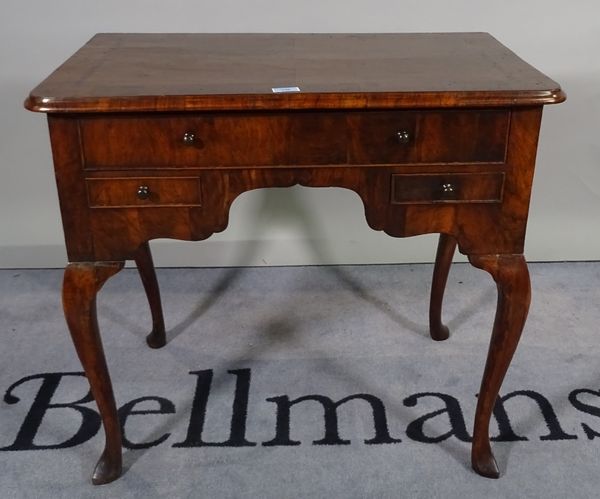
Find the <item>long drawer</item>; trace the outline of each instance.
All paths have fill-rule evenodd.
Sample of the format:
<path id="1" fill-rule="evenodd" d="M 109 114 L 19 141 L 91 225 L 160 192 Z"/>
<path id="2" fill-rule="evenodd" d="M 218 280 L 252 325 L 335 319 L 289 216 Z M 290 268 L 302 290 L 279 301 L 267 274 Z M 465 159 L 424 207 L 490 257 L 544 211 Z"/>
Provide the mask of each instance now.
<path id="1" fill-rule="evenodd" d="M 82 117 L 79 122 L 85 169 L 94 169 L 232 167 L 257 166 L 294 166 L 391 164 L 500 163 L 505 161 L 510 111 L 501 110 L 397 111 L 262 113 L 243 114 L 229 113 L 179 114 L 147 117 L 124 115 Z"/>

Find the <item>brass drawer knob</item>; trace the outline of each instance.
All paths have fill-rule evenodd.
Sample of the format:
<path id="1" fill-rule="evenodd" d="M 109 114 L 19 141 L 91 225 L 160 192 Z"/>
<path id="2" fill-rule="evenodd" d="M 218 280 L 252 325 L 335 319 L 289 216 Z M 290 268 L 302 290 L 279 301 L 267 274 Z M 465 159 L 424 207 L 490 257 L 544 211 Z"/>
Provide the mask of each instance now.
<path id="1" fill-rule="evenodd" d="M 195 143 L 196 137 L 194 133 L 192 132 L 185 132 L 182 139 L 184 144 L 187 145 L 192 145 Z"/>
<path id="2" fill-rule="evenodd" d="M 457 195 L 457 190 L 454 184 L 447 182 L 448 183 L 443 183 L 441 187 L 441 198 L 444 199 L 456 199 Z"/>
<path id="3" fill-rule="evenodd" d="M 148 186 L 144 185 L 140 185 L 138 188 L 137 193 L 137 197 L 142 200 L 147 200 L 150 196 L 150 190 Z"/>
<path id="4" fill-rule="evenodd" d="M 399 143 L 401 144 L 405 144 L 409 143 L 410 139 L 410 135 L 408 131 L 404 130 L 397 132 L 397 138 Z"/>

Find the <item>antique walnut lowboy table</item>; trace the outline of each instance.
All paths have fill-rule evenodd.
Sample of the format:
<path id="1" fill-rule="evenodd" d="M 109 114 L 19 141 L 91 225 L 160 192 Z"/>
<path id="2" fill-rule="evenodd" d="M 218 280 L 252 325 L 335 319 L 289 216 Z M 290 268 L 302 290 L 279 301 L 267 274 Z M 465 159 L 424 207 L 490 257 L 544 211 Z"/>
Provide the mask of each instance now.
<path id="1" fill-rule="evenodd" d="M 137 263 L 150 304 L 154 327 L 147 340 L 152 348 L 165 346 L 165 332 L 158 287 L 148 243 L 153 238 L 200 240 L 226 228 L 231 203 L 242 192 L 257 188 L 295 186 L 342 187 L 356 191 L 363 201 L 368 225 L 396 237 L 440 232 L 431 296 L 430 325 L 432 339 L 446 340 L 449 331 L 441 322 L 441 301 L 456 244 L 473 265 L 489 272 L 497 283 L 498 305 L 476 413 L 472 449 L 472 466 L 481 476 L 498 477 L 499 473 L 490 446 L 488 431 L 491 412 L 526 319 L 530 297 L 530 284 L 523 248 L 542 107 L 566 99 L 559 86 L 483 32 L 446 34 L 314 35 L 103 34 L 96 36 L 31 93 L 24 106 L 47 114 L 69 263 L 64 275 L 63 300 L 67 323 L 99 409 L 106 434 L 106 446 L 93 475 L 93 483 L 107 483 L 121 475 L 121 431 L 96 319 L 96 294 L 106 280 L 120 270 L 129 258 Z"/>

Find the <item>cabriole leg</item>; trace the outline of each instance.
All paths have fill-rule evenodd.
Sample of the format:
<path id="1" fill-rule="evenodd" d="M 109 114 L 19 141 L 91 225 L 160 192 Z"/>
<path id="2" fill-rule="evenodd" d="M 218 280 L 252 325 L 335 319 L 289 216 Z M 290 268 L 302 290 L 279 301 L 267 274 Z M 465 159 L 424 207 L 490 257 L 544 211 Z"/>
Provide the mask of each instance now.
<path id="1" fill-rule="evenodd" d="M 432 338 L 437 341 L 441 341 L 449 338 L 449 330 L 442 322 L 442 305 L 444 293 L 450 268 L 457 243 L 452 236 L 441 233 L 439 239 L 432 281 L 429 312 L 430 334 Z"/>
<path id="2" fill-rule="evenodd" d="M 497 283 L 498 296 L 497 309 L 486 363 L 477 404 L 472 447 L 472 467 L 480 475 L 491 478 L 499 478 L 499 471 L 489 442 L 489 427 L 490 417 L 505 375 L 516 348 L 527 317 L 530 301 L 530 282 L 527 264 L 523 255 L 490 255 L 484 256 L 472 255 L 468 258 L 474 266 L 489 272 Z"/>
<path id="3" fill-rule="evenodd" d="M 65 270 L 63 286 L 63 306 L 66 319 L 74 345 L 87 377 L 101 416 L 106 436 L 105 447 L 91 479 L 94 484 L 105 484 L 117 479 L 122 473 L 121 432 L 110 378 L 104 354 L 97 321 L 96 304 L 96 295 L 106 280 L 123 268 L 124 262 L 91 262 L 89 263 L 70 263 Z"/>
<path id="4" fill-rule="evenodd" d="M 145 241 L 137 251 L 134 257 L 144 288 L 149 303 L 152 319 L 152 330 L 146 339 L 148 345 L 152 348 L 158 348 L 163 347 L 166 343 L 166 337 L 163 313 L 159 288 L 149 244 Z"/>

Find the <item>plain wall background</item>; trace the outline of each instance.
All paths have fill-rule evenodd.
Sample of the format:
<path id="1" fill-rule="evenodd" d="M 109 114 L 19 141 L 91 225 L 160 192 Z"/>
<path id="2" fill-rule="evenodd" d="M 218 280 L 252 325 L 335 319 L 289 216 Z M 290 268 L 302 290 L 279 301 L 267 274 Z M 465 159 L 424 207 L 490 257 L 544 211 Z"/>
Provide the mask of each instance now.
<path id="1" fill-rule="evenodd" d="M 566 103 L 545 108 L 525 253 L 529 260 L 600 260 L 600 32 L 600 5 L 597 0 L 551 1 L 412 0 L 408 1 L 304 0 L 220 0 L 216 1 L 156 0 L 3 0 L 0 12 L 0 267 L 62 267 L 66 260 L 45 116 L 24 111 L 22 104 L 28 92 L 96 32 L 391 32 L 488 31 L 532 65 L 560 83 L 569 96 Z M 296 188 L 246 192 L 233 203 L 228 230 L 201 243 L 153 241 L 156 265 L 174 266 L 280 265 L 287 264 L 416 262 L 433 261 L 436 235 L 397 240 L 368 229 L 359 197 L 348 190 Z"/>

